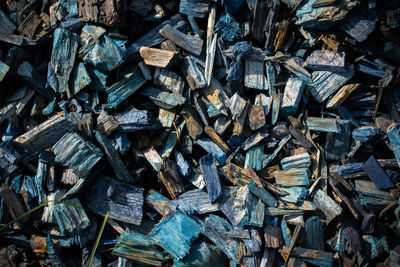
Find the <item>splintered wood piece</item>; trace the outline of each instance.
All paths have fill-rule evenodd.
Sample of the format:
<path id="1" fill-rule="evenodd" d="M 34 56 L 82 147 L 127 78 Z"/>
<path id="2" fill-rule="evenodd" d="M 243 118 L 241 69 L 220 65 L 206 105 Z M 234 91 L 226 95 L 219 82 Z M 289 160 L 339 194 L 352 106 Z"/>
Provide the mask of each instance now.
<path id="1" fill-rule="evenodd" d="M 108 212 L 110 218 L 120 221 L 136 225 L 140 225 L 143 216 L 142 212 L 142 208 L 144 201 L 144 197 L 143 195 L 144 189 L 103 176 L 96 178 L 96 182 L 90 189 L 90 190 L 86 196 L 87 200 L 85 203 L 90 210 L 95 213 L 100 215 L 104 215 Z"/>
<path id="2" fill-rule="evenodd" d="M 280 22 L 276 25 L 277 31 L 273 45 L 274 47 L 274 51 L 276 52 L 282 49 L 285 44 L 289 30 L 289 22 L 285 20 Z"/>
<path id="3" fill-rule="evenodd" d="M 185 34 L 168 24 L 167 24 L 158 31 L 161 35 L 175 43 L 178 46 L 196 55 L 200 55 L 202 51 L 203 41 L 197 36 L 190 36 Z"/>
<path id="4" fill-rule="evenodd" d="M 209 155 L 203 157 L 199 159 L 200 167 L 201 171 L 204 177 L 206 184 L 207 191 L 210 197 L 212 203 L 213 203 L 218 200 L 218 199 L 221 195 L 221 185 L 216 165 L 215 160 L 213 156 L 209 154 Z"/>
<path id="5" fill-rule="evenodd" d="M 331 198 L 322 190 L 320 189 L 316 189 L 313 199 L 314 204 L 325 214 L 327 220 L 327 224 L 334 219 L 334 218 L 342 213 L 342 208 Z"/>
<path id="6" fill-rule="evenodd" d="M 54 116 L 13 140 L 14 143 L 23 148 L 26 152 L 31 153 L 37 152 L 42 150 L 51 146 L 55 143 L 65 134 L 70 131 L 73 126 L 69 121 L 62 116 L 58 115 L 54 115 Z"/>
<path id="7" fill-rule="evenodd" d="M 228 153 L 230 150 L 228 146 L 218 134 L 212 127 L 206 126 L 204 129 L 204 131 L 212 141 L 218 145 L 225 153 Z"/>
<path id="8" fill-rule="evenodd" d="M 168 68 L 172 66 L 177 63 L 180 59 L 179 53 L 161 49 L 145 47 L 141 47 L 139 51 L 140 54 L 144 61 L 147 65 L 152 66 L 163 68 Z"/>
<path id="9" fill-rule="evenodd" d="M 356 91 L 361 85 L 360 83 L 355 83 L 357 84 L 351 84 L 345 85 L 341 88 L 339 90 L 328 102 L 326 106 L 328 108 L 336 108 L 340 106 L 349 96 L 352 92 Z"/>

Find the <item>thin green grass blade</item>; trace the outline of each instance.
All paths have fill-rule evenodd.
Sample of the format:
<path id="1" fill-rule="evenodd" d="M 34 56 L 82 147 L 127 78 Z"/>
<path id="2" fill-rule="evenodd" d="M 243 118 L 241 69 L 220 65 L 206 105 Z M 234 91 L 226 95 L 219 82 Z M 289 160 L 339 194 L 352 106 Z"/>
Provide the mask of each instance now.
<path id="1" fill-rule="evenodd" d="M 22 215 L 18 217 L 12 221 L 8 223 L 2 227 L 0 228 L 0 232 L 4 231 L 6 229 L 10 226 L 24 217 L 30 214 L 43 207 L 47 205 L 49 201 L 46 201 L 40 205 L 28 211 Z"/>
<path id="2" fill-rule="evenodd" d="M 94 257 L 98 244 L 102 235 L 103 231 L 105 227 L 106 221 L 107 223 L 108 215 L 109 213 L 107 212 L 104 218 L 103 223 L 101 227 L 98 235 L 94 246 L 89 259 L 87 267 L 90 267 L 92 263 L 92 261 Z"/>

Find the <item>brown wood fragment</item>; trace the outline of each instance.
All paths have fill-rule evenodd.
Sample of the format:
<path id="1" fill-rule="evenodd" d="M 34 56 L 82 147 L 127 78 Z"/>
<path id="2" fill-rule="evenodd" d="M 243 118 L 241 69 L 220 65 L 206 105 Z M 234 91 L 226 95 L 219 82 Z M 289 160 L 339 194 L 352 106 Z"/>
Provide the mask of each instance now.
<path id="1" fill-rule="evenodd" d="M 225 153 L 228 153 L 230 150 L 228 146 L 218 134 L 212 127 L 206 126 L 204 129 L 204 131 L 214 143 L 218 145 Z"/>
<path id="2" fill-rule="evenodd" d="M 83 21 L 89 22 L 93 22 L 103 24 L 108 26 L 112 26 L 117 23 L 118 23 L 120 18 L 120 14 L 121 0 L 106 0 L 102 1 L 96 0 L 79 0 L 78 3 L 78 9 L 79 17 L 81 17 Z"/>
<path id="3" fill-rule="evenodd" d="M 289 22 L 285 20 L 280 22 L 276 24 L 277 31 L 273 45 L 276 52 L 282 49 L 285 44 L 289 30 Z"/>
<path id="4" fill-rule="evenodd" d="M 152 66 L 164 68 L 168 68 L 175 64 L 179 61 L 180 58 L 179 53 L 166 50 L 159 49 L 155 48 L 143 47 L 138 51 L 146 64 Z"/>

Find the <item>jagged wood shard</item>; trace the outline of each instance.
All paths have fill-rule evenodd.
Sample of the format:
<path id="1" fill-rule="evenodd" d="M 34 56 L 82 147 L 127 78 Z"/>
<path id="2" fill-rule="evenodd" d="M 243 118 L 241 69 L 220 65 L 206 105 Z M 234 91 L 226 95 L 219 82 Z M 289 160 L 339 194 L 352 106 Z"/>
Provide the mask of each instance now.
<path id="1" fill-rule="evenodd" d="M 96 138 L 107 157 L 108 160 L 116 175 L 118 179 L 118 180 L 129 183 L 133 183 L 134 179 L 129 172 L 124 163 L 121 159 L 119 154 L 117 150 L 113 147 L 112 141 L 102 134 L 98 132 L 96 132 Z"/>
<path id="2" fill-rule="evenodd" d="M 197 36 L 189 36 L 181 32 L 175 28 L 168 24 L 167 24 L 158 31 L 161 35 L 175 43 L 178 46 L 196 55 L 200 55 L 202 50 L 203 40 L 202 40 Z"/>
<path id="3" fill-rule="evenodd" d="M 161 87 L 161 88 L 181 95 L 183 94 L 184 86 L 185 85 L 183 79 L 178 75 L 176 73 L 166 69 L 162 68 L 156 68 L 154 75 L 154 84 Z"/>
<path id="4" fill-rule="evenodd" d="M 79 234 L 81 233 L 90 226 L 90 221 L 83 208 L 81 202 L 76 198 L 68 199 L 68 205 L 63 203 L 59 203 L 55 205 L 53 211 L 58 225 L 62 234 Z"/>
<path id="5" fill-rule="evenodd" d="M 101 159 L 103 154 L 100 149 L 84 139 L 79 135 L 75 133 L 67 133 L 59 139 L 59 141 L 52 146 L 52 150 L 55 156 L 55 160 L 65 166 L 67 166 L 73 170 L 75 174 L 82 178 L 86 178 L 96 164 Z"/>
<path id="6" fill-rule="evenodd" d="M 106 107 L 111 109 L 114 108 L 124 101 L 134 93 L 142 86 L 143 86 L 146 81 L 142 75 L 136 70 L 131 76 L 124 79 L 114 84 L 105 90 L 108 96 Z"/>
<path id="7" fill-rule="evenodd" d="M 363 168 L 363 169 L 366 173 L 371 179 L 374 183 L 377 188 L 380 189 L 387 189 L 392 188 L 395 186 L 394 185 L 387 175 L 383 169 L 379 164 L 373 155 L 371 155 L 368 160 L 364 163 Z"/>
<path id="8" fill-rule="evenodd" d="M 375 24 L 379 19 L 375 11 L 361 6 L 352 11 L 338 26 L 348 34 L 359 42 L 363 42 L 375 28 Z"/>
<path id="9" fill-rule="evenodd" d="M 214 157 L 210 154 L 209 155 L 202 157 L 199 162 L 200 164 L 200 168 L 204 177 L 207 189 L 207 191 L 210 197 L 212 203 L 214 203 L 221 195 L 221 185 Z"/>
<path id="10" fill-rule="evenodd" d="M 69 89 L 68 82 L 73 68 L 78 47 L 78 35 L 74 33 L 67 30 L 59 28 L 55 30 L 51 60 L 49 64 L 48 70 L 47 81 L 54 91 L 62 95 Z"/>
<path id="11" fill-rule="evenodd" d="M 16 138 L 13 142 L 24 149 L 28 153 L 32 153 L 36 151 L 40 151 L 51 146 L 55 143 L 64 135 L 71 130 L 72 124 L 62 116 L 58 115 L 54 115 L 53 117 L 35 127 L 29 131 L 22 135 Z"/>

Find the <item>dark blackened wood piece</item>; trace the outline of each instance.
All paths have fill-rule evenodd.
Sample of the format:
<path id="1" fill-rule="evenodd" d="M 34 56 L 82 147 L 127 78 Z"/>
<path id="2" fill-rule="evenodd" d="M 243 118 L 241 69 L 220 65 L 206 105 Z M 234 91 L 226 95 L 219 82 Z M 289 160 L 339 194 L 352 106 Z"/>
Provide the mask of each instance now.
<path id="1" fill-rule="evenodd" d="M 0 30 L 0 32 L 5 34 L 9 33 L 9 34 L 13 33 L 16 28 L 16 27 L 12 21 L 3 10 L 0 10 L 0 22 L 2 26 Z"/>
<path id="2" fill-rule="evenodd" d="M 17 260 L 19 253 L 18 249 L 17 251 L 17 246 L 14 244 L 11 245 L 0 249 L 0 266 L 9 267 L 14 267 L 19 266 L 15 263 L 17 263 Z"/>
<path id="3" fill-rule="evenodd" d="M 159 33 L 166 38 L 170 40 L 178 46 L 198 56 L 199 55 L 201 54 L 203 42 L 198 36 L 190 36 L 185 34 L 168 24 L 166 25 L 160 29 Z"/>
<path id="4" fill-rule="evenodd" d="M 363 169 L 373 182 L 378 189 L 387 189 L 392 188 L 395 186 L 394 185 L 387 175 L 383 169 L 379 164 L 373 155 L 371 155 L 368 160 L 364 163 L 363 168 Z"/>
<path id="5" fill-rule="evenodd" d="M 210 197 L 212 203 L 214 203 L 221 195 L 221 185 L 218 173 L 216 166 L 214 157 L 213 156 L 209 154 L 209 155 L 202 157 L 199 162 L 201 171 L 203 174 L 205 181 L 207 189 L 207 191 Z"/>
<path id="6" fill-rule="evenodd" d="M 115 115 L 115 119 L 119 125 L 119 129 L 123 132 L 133 132 L 143 130 L 160 129 L 161 125 L 158 120 L 153 117 L 147 110 L 140 110 L 133 108 L 125 112 Z"/>
<path id="7" fill-rule="evenodd" d="M 103 154 L 100 149 L 84 139 L 79 135 L 75 133 L 67 133 L 61 137 L 57 143 L 53 145 L 52 150 L 55 155 L 55 161 L 62 164 L 62 165 L 67 166 L 73 170 L 75 174 L 82 178 L 86 178 L 89 174 L 92 169 L 96 164 L 101 159 Z"/>
<path id="8" fill-rule="evenodd" d="M 204 18 L 208 13 L 209 10 L 210 0 L 200 0 L 202 1 L 194 0 L 182 0 L 181 2 L 180 0 L 179 12 L 182 14 L 186 14 L 186 15 L 200 18 Z"/>
<path id="9" fill-rule="evenodd" d="M 323 251 L 324 249 L 324 235 L 322 222 L 320 220 L 317 216 L 313 216 L 306 220 L 306 225 L 305 229 L 306 233 L 306 247 L 310 249 L 319 250 Z"/>
<path id="10" fill-rule="evenodd" d="M 265 34 L 265 45 L 264 47 L 269 50 L 272 51 L 274 42 L 276 37 L 276 21 L 278 16 L 280 1 L 276 0 L 271 0 L 273 1 L 268 1 L 268 6 L 269 10 L 268 11 L 268 15 L 266 19 L 265 25 L 263 25 L 264 30 Z"/>
<path id="11" fill-rule="evenodd" d="M 144 199 L 143 195 L 144 189 L 125 183 L 116 180 L 105 176 L 101 176 L 96 179 L 95 183 L 91 186 L 90 190 L 86 196 L 87 200 L 85 203 L 90 210 L 99 215 L 104 215 L 109 211 L 109 218 L 136 225 L 140 225 L 143 216 L 142 209 Z"/>
<path id="12" fill-rule="evenodd" d="M 265 247 L 268 248 L 278 248 L 282 246 L 283 245 L 282 232 L 280 227 L 268 224 L 267 223 L 264 229 L 264 233 Z"/>
<path id="13" fill-rule="evenodd" d="M 69 89 L 68 84 L 71 72 L 72 72 L 75 61 L 76 55 L 78 48 L 78 42 L 79 36 L 74 33 L 64 29 L 59 28 L 55 30 L 54 35 L 53 46 L 51 58 L 48 69 L 47 80 L 48 84 L 52 87 L 54 91 L 61 95 L 62 95 Z"/>
<path id="14" fill-rule="evenodd" d="M 277 207 L 277 200 L 267 191 L 263 188 L 256 185 L 254 181 L 252 180 L 249 184 L 249 188 L 252 193 L 259 198 L 266 204 L 271 207 Z"/>
<path id="15" fill-rule="evenodd" d="M 347 240 L 348 243 L 352 250 L 356 253 L 361 252 L 362 248 L 362 247 L 359 234 L 358 233 L 353 227 L 349 226 L 350 227 L 346 227 L 343 231 L 344 239 Z"/>
<path id="16" fill-rule="evenodd" d="M 8 213 L 10 214 L 13 219 L 15 219 L 22 215 L 26 212 L 26 209 L 22 202 L 18 197 L 18 196 L 12 187 L 3 184 L 0 189 L 0 195 L 8 209 Z M 22 222 L 25 222 L 29 220 L 29 216 L 26 216 L 22 218 L 21 219 Z"/>
<path id="17" fill-rule="evenodd" d="M 176 199 L 178 196 L 184 192 L 184 188 L 181 183 L 181 181 L 177 179 L 169 173 L 167 168 L 165 168 L 159 172 L 159 177 L 166 188 L 172 199 Z"/>
<path id="18" fill-rule="evenodd" d="M 113 116 L 107 114 L 107 112 L 102 112 L 97 118 L 97 128 L 96 126 L 97 131 L 98 131 L 106 135 L 107 136 L 109 135 L 120 126 Z"/>
<path id="19" fill-rule="evenodd" d="M 150 66 L 165 68 L 168 68 L 176 64 L 180 59 L 179 53 L 161 49 L 145 47 L 141 47 L 139 51 L 140 54 L 146 64 Z"/>
<path id="20" fill-rule="evenodd" d="M 137 69 L 131 76 L 117 82 L 105 90 L 108 96 L 106 107 L 110 109 L 114 108 L 129 97 L 134 93 L 142 86 L 143 86 L 146 81 L 145 79 Z"/>
<path id="21" fill-rule="evenodd" d="M 171 214 L 164 217 L 156 226 L 150 233 L 149 236 L 153 238 L 156 241 L 170 254 L 177 259 L 182 259 L 189 251 L 191 247 L 191 243 L 197 238 L 201 230 L 201 226 L 194 220 L 180 211 L 176 210 Z"/>
<path id="22" fill-rule="evenodd" d="M 192 56 L 188 56 L 184 58 L 184 64 L 182 68 L 184 74 L 189 85 L 191 89 L 196 89 L 203 88 L 207 85 L 207 81 L 205 79 L 203 71 L 201 71 L 195 60 Z"/>
<path id="23" fill-rule="evenodd" d="M 111 140 L 110 140 L 105 136 L 99 132 L 96 132 L 96 138 L 103 150 L 106 155 L 108 160 L 114 171 L 118 179 L 118 180 L 129 183 L 133 183 L 134 182 L 134 178 L 133 178 L 123 162 L 120 157 L 118 152 L 114 147 Z"/>
<path id="24" fill-rule="evenodd" d="M 113 255 L 131 260 L 140 264 L 145 264 L 157 266 L 163 266 L 164 264 L 172 259 L 171 255 L 162 248 L 153 238 L 137 233 L 133 233 L 123 232 L 119 237 L 117 243 L 112 252 Z"/>
<path id="25" fill-rule="evenodd" d="M 119 22 L 120 16 L 121 0 L 107 0 L 103 1 L 93 0 L 83 0 L 78 2 L 78 6 L 79 16 L 83 21 L 87 22 L 91 22 L 103 24 L 108 26 L 112 26 Z"/>
<path id="26" fill-rule="evenodd" d="M 13 141 L 17 146 L 22 148 L 25 152 L 30 153 L 36 153 L 46 148 L 51 146 L 55 143 L 65 134 L 73 129 L 73 125 L 67 120 L 63 116 L 55 115 L 46 121 L 35 127 L 29 131 L 20 136 L 13 140 Z"/>
<path id="27" fill-rule="evenodd" d="M 176 14 L 146 34 L 144 35 L 128 47 L 127 52 L 129 58 L 137 54 L 142 46 L 149 47 L 155 46 L 167 39 L 159 34 L 159 30 L 166 25 L 170 25 L 178 30 L 183 31 L 189 28 L 189 26 L 180 14 Z"/>
<path id="28" fill-rule="evenodd" d="M 47 236 L 46 241 L 47 248 L 47 252 L 49 256 L 51 262 L 53 266 L 58 266 L 62 267 L 65 266 L 64 262 L 63 262 L 58 253 L 55 246 L 51 238 L 50 232 Z"/>
<path id="29" fill-rule="evenodd" d="M 387 135 L 391 145 L 398 164 L 400 167 L 400 130 L 399 125 L 398 123 L 394 123 L 388 127 L 387 130 Z"/>
<path id="30" fill-rule="evenodd" d="M 326 138 L 325 149 L 325 155 L 327 159 L 332 159 L 337 160 L 341 159 L 344 160 L 347 154 L 349 146 L 351 141 L 350 134 L 350 121 L 346 120 L 337 120 L 337 125 L 339 129 L 340 133 L 328 133 Z"/>
<path id="31" fill-rule="evenodd" d="M 360 217 L 359 214 L 354 206 L 346 196 L 338 189 L 336 185 L 332 179 L 329 179 L 329 183 L 332 188 L 332 189 L 338 197 L 340 199 L 344 202 L 356 220 L 359 220 Z"/>
<path id="32" fill-rule="evenodd" d="M 45 86 L 46 82 L 45 78 L 38 73 L 32 66 L 29 62 L 25 61 L 19 67 L 17 72 L 20 77 L 29 85 L 36 91 L 43 95 L 44 96 L 48 99 L 52 100 L 54 96 L 54 92 L 50 91 L 52 90 L 47 90 Z"/>
<path id="33" fill-rule="evenodd" d="M 302 146 L 308 149 L 310 149 L 314 147 L 312 143 L 297 129 L 294 126 L 290 125 L 289 127 L 289 131 L 292 136 L 299 142 L 300 142 Z"/>
<path id="34" fill-rule="evenodd" d="M 273 44 L 275 52 L 281 50 L 284 46 L 286 42 L 289 31 L 289 21 L 284 20 L 276 24 L 276 31 L 275 39 Z"/>
<path id="35" fill-rule="evenodd" d="M 338 26 L 348 34 L 359 42 L 366 40 L 369 35 L 373 31 L 375 27 L 375 23 L 377 22 L 379 18 L 377 14 L 374 10 L 370 9 L 360 6 L 352 11 Z"/>
<path id="36" fill-rule="evenodd" d="M 251 32 L 252 38 L 259 42 L 263 41 L 265 37 L 264 28 L 265 22 L 266 24 L 267 17 L 268 1 L 262 0 L 256 0 L 255 8 L 254 12 L 252 30 Z"/>

